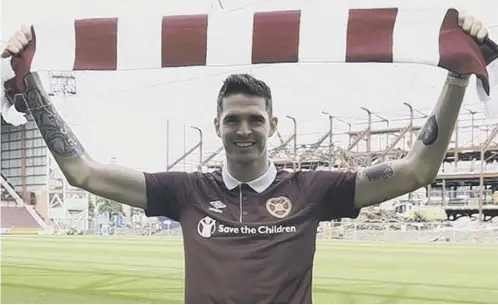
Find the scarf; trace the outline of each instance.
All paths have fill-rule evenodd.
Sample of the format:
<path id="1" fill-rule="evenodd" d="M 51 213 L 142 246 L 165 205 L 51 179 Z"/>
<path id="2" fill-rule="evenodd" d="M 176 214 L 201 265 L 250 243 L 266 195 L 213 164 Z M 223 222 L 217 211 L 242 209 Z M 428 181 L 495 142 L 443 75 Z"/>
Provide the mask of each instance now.
<path id="1" fill-rule="evenodd" d="M 243 11 L 237 12 L 218 12 L 210 14 L 150 17 L 141 19 L 133 18 L 98 18 L 48 22 L 33 25 L 36 38 L 36 51 L 30 71 L 65 71 L 140 70 L 196 66 L 239 66 L 265 64 L 294 63 L 405 63 L 435 66 L 460 74 L 476 74 L 478 99 L 486 103 L 498 94 L 498 45 L 487 37 L 483 44 L 478 44 L 458 26 L 458 12 L 454 9 L 431 9 L 393 8 L 326 10 L 311 6 L 303 10 L 247 13 Z M 7 122 L 16 125 L 25 124 L 24 114 L 17 112 L 14 107 L 3 102 L 2 115 Z"/>

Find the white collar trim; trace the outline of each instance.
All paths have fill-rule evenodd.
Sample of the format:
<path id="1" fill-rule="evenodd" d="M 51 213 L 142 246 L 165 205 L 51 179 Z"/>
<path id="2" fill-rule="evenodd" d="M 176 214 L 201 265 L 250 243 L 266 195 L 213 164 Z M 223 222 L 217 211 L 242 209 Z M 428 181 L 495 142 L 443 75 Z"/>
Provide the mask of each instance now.
<path id="1" fill-rule="evenodd" d="M 270 161 L 270 164 L 266 172 L 261 176 L 247 183 L 250 187 L 256 191 L 256 192 L 261 193 L 267 189 L 271 185 L 275 179 L 277 174 L 277 170 L 273 162 Z M 222 169 L 222 177 L 226 187 L 230 190 L 232 190 L 243 183 L 239 181 L 232 176 L 225 165 Z"/>

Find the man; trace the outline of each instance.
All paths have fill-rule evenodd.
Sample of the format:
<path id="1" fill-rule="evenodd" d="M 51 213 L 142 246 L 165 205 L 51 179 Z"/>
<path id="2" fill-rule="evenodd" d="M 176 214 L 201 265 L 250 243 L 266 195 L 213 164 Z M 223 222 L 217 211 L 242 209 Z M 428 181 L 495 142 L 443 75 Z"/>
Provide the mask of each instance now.
<path id="1" fill-rule="evenodd" d="M 318 222 L 342 217 L 355 218 L 361 208 L 380 203 L 427 185 L 435 178 L 448 146 L 470 76 L 449 74 L 435 107 L 421 131 L 409 154 L 403 159 L 368 167 L 358 172 L 346 171 L 286 172 L 277 170 L 267 155 L 268 138 L 274 134 L 278 121 L 273 115 L 271 90 L 264 82 L 246 74 L 228 76 L 221 88 L 217 103 L 217 115 L 213 122 L 216 132 L 223 142 L 226 153 L 226 164 L 222 170 L 209 173 L 195 173 L 173 172 L 145 173 L 116 165 L 102 164 L 92 159 L 50 102 L 36 73 L 30 73 L 30 65 L 34 50 L 31 28 L 24 27 L 10 41 L 2 57 L 13 55 L 12 65 L 17 78 L 8 84 L 13 99 L 22 99 L 31 113 L 52 153 L 70 184 L 95 194 L 145 210 L 148 216 L 164 216 L 181 222 L 184 239 L 185 261 L 185 301 L 191 303 L 311 303 L 312 271 Z M 459 23 L 463 30 L 481 43 L 487 35 L 486 29 L 471 17 L 459 16 Z"/>

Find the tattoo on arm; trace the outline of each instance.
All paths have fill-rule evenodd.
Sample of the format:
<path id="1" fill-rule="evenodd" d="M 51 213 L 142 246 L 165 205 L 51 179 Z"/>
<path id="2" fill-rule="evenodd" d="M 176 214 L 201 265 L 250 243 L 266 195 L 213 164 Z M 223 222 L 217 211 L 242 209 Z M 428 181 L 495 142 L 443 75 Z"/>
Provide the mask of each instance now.
<path id="1" fill-rule="evenodd" d="M 419 140 L 426 146 L 429 146 L 435 143 L 439 135 L 439 128 L 435 115 L 432 115 L 425 123 L 422 129 L 421 129 L 417 138 Z"/>
<path id="2" fill-rule="evenodd" d="M 25 93 L 16 95 L 23 99 L 31 113 L 33 118 L 37 125 L 48 147 L 55 157 L 81 157 L 87 153 L 72 130 L 59 114 L 54 106 L 50 101 L 43 89 L 40 81 L 37 75 L 30 74 L 26 78 L 27 87 Z"/>
<path id="3" fill-rule="evenodd" d="M 419 187 L 413 177 L 416 170 L 410 167 L 406 160 L 400 159 L 384 163 L 377 164 L 360 170 L 357 174 L 358 179 L 355 190 L 355 207 L 360 208 L 381 203 L 390 199 L 398 197 Z"/>
<path id="4" fill-rule="evenodd" d="M 394 172 L 391 163 L 384 163 L 376 165 L 364 169 L 364 170 L 360 172 L 362 174 L 358 175 L 358 180 L 363 175 L 369 182 L 388 179 L 389 177 L 393 176 Z"/>

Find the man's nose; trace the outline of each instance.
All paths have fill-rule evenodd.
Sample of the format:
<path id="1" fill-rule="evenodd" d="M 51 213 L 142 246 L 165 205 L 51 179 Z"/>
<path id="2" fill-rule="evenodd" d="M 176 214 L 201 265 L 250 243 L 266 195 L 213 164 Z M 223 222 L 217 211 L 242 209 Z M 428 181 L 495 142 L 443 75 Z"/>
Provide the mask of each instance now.
<path id="1" fill-rule="evenodd" d="M 237 135 L 240 136 L 249 136 L 251 134 L 251 130 L 249 124 L 246 122 L 241 122 L 241 123 L 237 132 Z"/>

